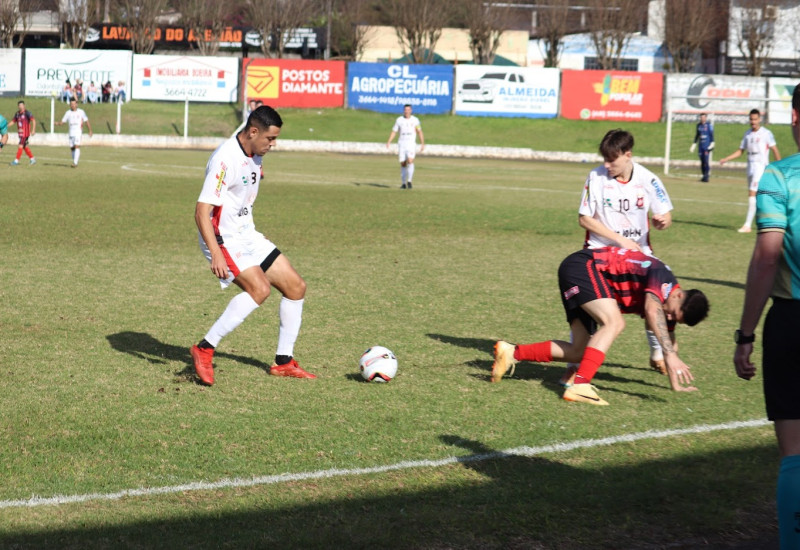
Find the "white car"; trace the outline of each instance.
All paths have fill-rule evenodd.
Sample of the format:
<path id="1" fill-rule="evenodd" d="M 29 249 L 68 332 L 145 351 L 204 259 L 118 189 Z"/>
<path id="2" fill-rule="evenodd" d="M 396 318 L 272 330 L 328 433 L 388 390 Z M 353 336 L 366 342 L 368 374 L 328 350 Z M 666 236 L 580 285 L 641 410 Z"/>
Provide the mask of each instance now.
<path id="1" fill-rule="evenodd" d="M 508 83 L 515 84 L 524 84 L 524 77 L 521 73 L 509 71 L 507 72 L 498 71 L 485 74 L 478 79 L 464 81 L 458 91 L 458 94 L 462 101 L 467 102 L 492 103 L 495 98 L 495 88 L 500 85 Z"/>

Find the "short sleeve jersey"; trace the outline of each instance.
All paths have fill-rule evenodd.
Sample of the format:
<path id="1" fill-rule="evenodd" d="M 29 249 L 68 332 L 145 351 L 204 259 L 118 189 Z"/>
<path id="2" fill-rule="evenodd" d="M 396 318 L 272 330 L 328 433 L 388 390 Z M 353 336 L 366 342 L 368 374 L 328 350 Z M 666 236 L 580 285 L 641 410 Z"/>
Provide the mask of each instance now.
<path id="1" fill-rule="evenodd" d="M 672 210 L 673 206 L 665 187 L 658 177 L 642 165 L 634 162 L 631 180 L 627 182 L 621 182 L 609 176 L 607 169 L 603 166 L 598 167 L 590 172 L 585 183 L 579 214 L 593 217 L 615 232 L 634 241 L 645 249 L 649 249 L 649 213 L 660 215 Z M 611 241 L 588 230 L 585 239 L 585 247 L 594 248 L 613 246 Z"/>
<path id="2" fill-rule="evenodd" d="M 746 131 L 740 144 L 740 149 L 748 152 L 748 164 L 759 164 L 765 166 L 769 163 L 769 148 L 776 146 L 776 141 L 771 131 L 761 126 L 756 132 L 751 129 Z"/>
<path id="3" fill-rule="evenodd" d="M 18 131 L 18 135 L 22 138 L 28 138 L 31 134 L 31 122 L 34 118 L 31 112 L 27 110 L 21 113 L 18 111 L 14 114 L 13 120 L 17 125 Z"/>
<path id="4" fill-rule="evenodd" d="M 778 272 L 771 293 L 771 297 L 800 300 L 800 152 L 779 161 L 769 164 L 759 183 L 757 195 L 757 211 L 756 220 L 758 232 L 778 231 L 783 233 L 783 248 L 778 267 Z"/>
<path id="5" fill-rule="evenodd" d="M 83 109 L 78 108 L 74 111 L 70 110 L 67 111 L 62 118 L 62 122 L 68 124 L 69 136 L 78 136 L 82 135 L 82 127 L 84 122 L 88 121 L 88 117 Z"/>
<path id="6" fill-rule="evenodd" d="M 0 117 L 0 136 L 7 135 L 8 131 L 8 123 L 6 119 L 1 114 Z"/>
<path id="7" fill-rule="evenodd" d="M 405 145 L 412 145 L 416 143 L 416 130 L 422 127 L 419 120 L 416 116 L 412 115 L 408 118 L 401 116 L 397 118 L 392 130 L 399 134 L 398 143 Z"/>
<path id="8" fill-rule="evenodd" d="M 228 139 L 215 150 L 208 161 L 205 179 L 198 201 L 213 205 L 211 218 L 218 240 L 223 242 L 227 238 L 249 238 L 255 231 L 253 216 L 253 205 L 258 193 L 261 176 L 262 156 L 248 156 L 244 151 L 236 136 Z"/>
<path id="9" fill-rule="evenodd" d="M 637 251 L 630 250 L 613 247 L 608 247 L 592 250 L 595 266 L 612 288 L 617 302 L 622 313 L 631 313 L 644 315 L 644 307 L 646 295 L 653 294 L 663 305 L 673 290 L 679 288 L 677 280 L 669 268 L 660 260 Z"/>

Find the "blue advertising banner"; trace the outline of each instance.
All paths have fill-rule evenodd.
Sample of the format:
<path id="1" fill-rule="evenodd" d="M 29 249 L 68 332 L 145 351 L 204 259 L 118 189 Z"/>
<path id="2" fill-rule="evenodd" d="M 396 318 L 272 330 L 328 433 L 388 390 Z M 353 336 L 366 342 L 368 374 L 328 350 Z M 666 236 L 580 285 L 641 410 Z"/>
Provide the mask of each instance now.
<path id="1" fill-rule="evenodd" d="M 347 106 L 351 108 L 393 113 L 401 112 L 404 104 L 412 105 L 415 114 L 446 114 L 452 110 L 453 67 L 449 65 L 419 65 L 352 62 L 348 64 L 347 78 L 348 92 Z"/>

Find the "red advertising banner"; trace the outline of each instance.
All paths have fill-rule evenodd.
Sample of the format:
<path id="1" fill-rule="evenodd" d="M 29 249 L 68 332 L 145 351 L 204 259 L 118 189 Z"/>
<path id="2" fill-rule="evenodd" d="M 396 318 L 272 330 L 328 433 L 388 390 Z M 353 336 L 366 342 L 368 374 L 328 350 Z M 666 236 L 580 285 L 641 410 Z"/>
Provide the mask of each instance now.
<path id="1" fill-rule="evenodd" d="M 254 59 L 246 58 L 243 63 L 242 86 L 245 101 L 256 99 L 274 107 L 296 107 L 305 108 L 328 107 L 342 107 L 344 103 L 345 75 L 345 61 L 324 61 L 277 59 Z"/>
<path id="2" fill-rule="evenodd" d="M 562 74 L 561 91 L 561 116 L 568 119 L 585 120 L 639 121 L 654 122 L 660 121 L 662 113 L 663 75 L 659 73 L 645 73 L 617 71 L 588 70 L 584 71 L 564 70 Z"/>

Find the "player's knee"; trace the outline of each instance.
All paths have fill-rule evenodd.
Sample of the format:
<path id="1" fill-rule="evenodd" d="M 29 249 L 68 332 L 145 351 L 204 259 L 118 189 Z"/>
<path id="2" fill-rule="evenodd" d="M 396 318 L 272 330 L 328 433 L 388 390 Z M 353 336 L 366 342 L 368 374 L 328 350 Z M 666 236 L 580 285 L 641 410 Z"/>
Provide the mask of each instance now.
<path id="1" fill-rule="evenodd" d="M 264 282 L 252 286 L 248 291 L 248 292 L 256 303 L 261 304 L 269 297 L 271 291 L 269 283 L 265 280 Z"/>
<path id="2" fill-rule="evenodd" d="M 286 290 L 284 296 L 292 300 L 299 300 L 304 298 L 307 289 L 307 285 L 304 279 L 298 275 L 296 279 L 289 286 Z"/>

